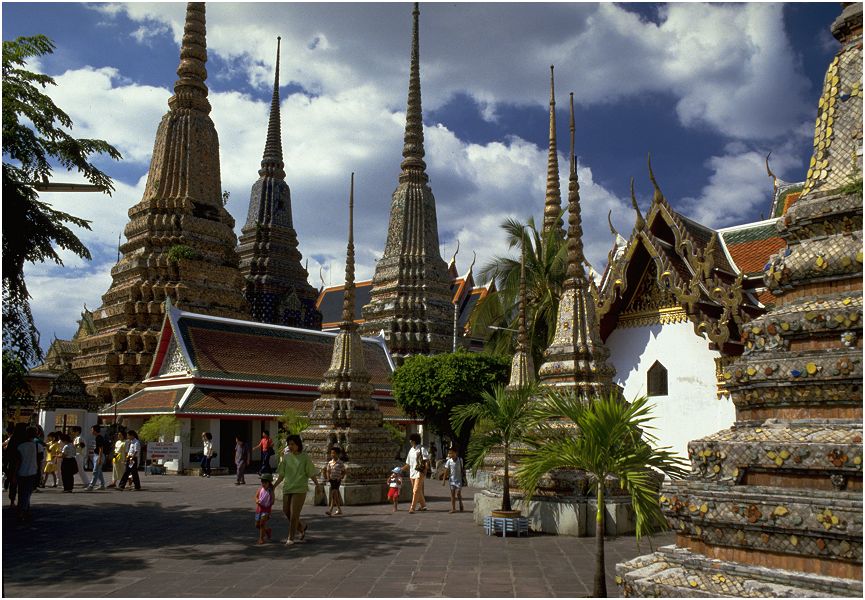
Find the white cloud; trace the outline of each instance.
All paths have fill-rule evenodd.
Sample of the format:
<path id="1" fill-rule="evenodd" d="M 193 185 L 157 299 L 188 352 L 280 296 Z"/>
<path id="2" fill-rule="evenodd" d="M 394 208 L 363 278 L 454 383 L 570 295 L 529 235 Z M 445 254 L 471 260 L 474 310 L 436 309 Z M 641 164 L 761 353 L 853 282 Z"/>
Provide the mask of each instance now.
<path id="1" fill-rule="evenodd" d="M 762 139 L 784 135 L 810 117 L 810 105 L 803 99 L 808 87 L 785 33 L 782 4 L 738 4 L 730 5 L 675 3 L 660 8 L 660 24 L 649 22 L 615 4 L 535 4 L 438 4 L 422 6 L 420 40 L 425 107 L 436 108 L 461 91 L 478 101 L 484 120 L 495 121 L 499 104 L 546 105 L 547 65 L 555 63 L 559 90 L 574 89 L 576 102 L 588 105 L 603 104 L 648 93 L 671 94 L 683 126 L 706 127 L 735 139 Z M 392 110 L 404 104 L 411 17 L 405 4 L 300 4 L 212 3 L 208 5 L 208 49 L 245 71 L 252 84 L 263 86 L 273 80 L 263 74 L 273 62 L 275 37 L 282 35 L 283 81 L 291 81 L 316 94 L 332 95 L 367 84 L 378 88 Z M 184 11 L 177 4 L 123 4 L 129 18 L 149 24 L 169 24 L 179 44 Z M 507 68 L 502 68 L 502 57 L 507 57 Z"/>
<path id="2" fill-rule="evenodd" d="M 730 144 L 725 149 L 725 154 L 710 157 L 705 164 L 712 172 L 707 183 L 702 189 L 699 196 L 682 199 L 683 213 L 705 225 L 716 228 L 742 223 L 742 214 L 761 213 L 768 217 L 771 200 L 772 184 L 767 174 L 765 164 L 766 154 L 749 148 L 742 144 Z M 771 159 L 771 168 L 777 174 L 781 174 L 799 163 L 790 153 L 788 148 L 782 148 L 780 152 L 773 153 Z"/>

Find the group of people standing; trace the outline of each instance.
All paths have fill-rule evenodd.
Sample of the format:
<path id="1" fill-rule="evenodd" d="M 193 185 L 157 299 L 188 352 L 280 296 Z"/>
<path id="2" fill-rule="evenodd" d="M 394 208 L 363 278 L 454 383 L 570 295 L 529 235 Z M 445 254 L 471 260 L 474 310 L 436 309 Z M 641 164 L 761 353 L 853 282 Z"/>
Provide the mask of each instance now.
<path id="1" fill-rule="evenodd" d="M 85 469 L 90 453 L 90 447 L 79 426 L 71 426 L 68 432 L 59 430 L 45 434 L 41 426 L 19 423 L 12 427 L 3 443 L 3 462 L 4 488 L 8 490 L 10 505 L 17 506 L 19 520 L 31 519 L 30 502 L 32 494 L 47 486 L 51 478 L 51 487 L 55 488 L 62 483 L 63 493 L 73 492 L 75 475 L 79 476 L 82 485 L 86 491 L 102 490 L 112 486 L 122 491 L 131 477 L 135 489 L 141 488 L 137 470 L 141 454 L 141 444 L 135 431 L 118 432 L 113 443 L 107 436 L 103 436 L 99 427 L 94 425 L 91 430 L 94 440 L 92 477 L 88 477 Z M 110 460 L 112 464 L 112 481 L 106 485 L 103 470 Z"/>

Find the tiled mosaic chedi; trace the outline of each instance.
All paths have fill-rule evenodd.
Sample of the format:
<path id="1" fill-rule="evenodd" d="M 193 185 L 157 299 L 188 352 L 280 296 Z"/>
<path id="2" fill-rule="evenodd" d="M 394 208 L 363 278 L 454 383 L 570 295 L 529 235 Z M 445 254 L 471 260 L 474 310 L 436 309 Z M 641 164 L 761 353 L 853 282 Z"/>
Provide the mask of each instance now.
<path id="1" fill-rule="evenodd" d="M 279 50 L 278 46 L 276 68 L 266 140 L 258 179 L 252 186 L 247 219 L 240 236 L 238 249 L 240 269 L 245 281 L 244 292 L 249 304 L 251 318 L 259 322 L 313 329 L 321 329 L 322 316 L 315 306 L 318 293 L 307 281 L 308 273 L 301 263 L 302 256 L 298 248 L 298 236 L 293 226 L 291 190 L 286 182 L 281 139 L 279 88 Z"/>
<path id="2" fill-rule="evenodd" d="M 430 354 L 451 351 L 453 334 L 453 311 L 450 288 L 451 280 L 445 263 L 440 255 L 435 202 L 425 169 L 419 62 L 418 7 L 415 3 L 409 86 L 403 154 L 398 186 L 393 194 L 384 253 L 376 266 L 370 303 L 363 307 L 364 322 L 360 331 L 365 335 L 378 335 L 382 330 L 396 364 L 401 364 L 405 357 L 412 354 Z"/>
<path id="3" fill-rule="evenodd" d="M 744 353 L 722 372 L 737 409 L 737 420 L 732 428 L 689 443 L 692 472 L 688 479 L 664 486 L 661 504 L 677 534 L 677 544 L 617 566 L 617 581 L 627 596 L 812 596 L 862 596 L 862 186 L 862 4 L 849 4 L 833 25 L 833 33 L 842 45 L 828 68 L 816 122 L 813 155 L 802 196 L 779 223 L 778 230 L 787 245 L 765 265 L 764 281 L 777 300 L 777 307 L 749 323 L 743 332 Z"/>
<path id="4" fill-rule="evenodd" d="M 231 318 L 245 318 L 247 313 L 235 248 L 234 220 L 224 207 L 220 177 L 218 137 L 210 113 L 207 85 L 204 3 L 188 3 L 174 95 L 168 100 L 169 110 L 158 126 L 149 172 L 142 200 L 130 209 L 121 258 L 111 271 L 112 285 L 102 297 L 102 306 L 93 311 L 94 333 L 78 340 L 81 351 L 72 366 L 101 402 L 118 401 L 139 387 L 151 363 L 164 316 L 163 302 L 167 296 L 180 308 L 200 313 Z"/>

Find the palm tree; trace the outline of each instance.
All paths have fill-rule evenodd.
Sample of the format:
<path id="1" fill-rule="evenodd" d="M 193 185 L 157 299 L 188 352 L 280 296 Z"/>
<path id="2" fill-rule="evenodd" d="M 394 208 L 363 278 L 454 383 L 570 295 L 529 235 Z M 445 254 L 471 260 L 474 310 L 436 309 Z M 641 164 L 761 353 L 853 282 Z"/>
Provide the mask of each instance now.
<path id="1" fill-rule="evenodd" d="M 525 491 L 526 498 L 531 498 L 541 478 L 551 470 L 563 468 L 584 470 L 589 478 L 589 490 L 595 489 L 597 503 L 595 539 L 596 546 L 594 588 L 594 597 L 606 597 L 604 554 L 604 483 L 608 477 L 615 477 L 630 497 L 636 518 L 636 537 L 668 528 L 660 508 L 653 469 L 671 477 L 686 476 L 685 461 L 666 448 L 652 448 L 657 438 L 649 433 L 652 407 L 645 396 L 628 403 L 613 395 L 586 400 L 569 391 L 546 390 L 543 398 L 535 404 L 534 414 L 543 443 L 539 444 L 523 458 L 517 472 L 517 479 Z M 568 427 L 567 421 L 571 421 L 578 430 L 575 436 L 573 426 Z"/>
<path id="2" fill-rule="evenodd" d="M 509 465 L 511 450 L 514 443 L 525 441 L 533 423 L 531 399 L 535 392 L 535 386 L 527 386 L 516 389 L 508 389 L 503 386 L 496 386 L 492 392 L 488 391 L 483 392 L 481 400 L 472 404 L 455 407 L 451 413 L 451 422 L 454 430 L 458 432 L 469 423 L 473 424 L 467 453 L 468 463 L 474 473 L 483 466 L 483 462 L 492 449 L 503 448 L 504 456 L 504 469 L 502 511 L 512 511 L 510 496 Z"/>
<path id="3" fill-rule="evenodd" d="M 536 365 L 542 364 L 542 352 L 548 347 L 554 333 L 559 301 L 566 274 L 566 246 L 564 240 L 553 231 L 544 236 L 537 228 L 532 217 L 524 224 L 515 219 L 507 219 L 501 226 L 506 233 L 509 248 L 525 249 L 525 260 L 527 303 L 527 325 L 532 356 Z M 517 327 L 520 280 L 520 261 L 506 256 L 496 256 L 479 271 L 478 277 L 483 284 L 494 280 L 497 288 L 481 302 L 473 313 L 470 325 L 475 330 L 485 332 L 492 327 L 492 333 L 486 344 L 487 351 L 502 355 L 513 354 Z"/>

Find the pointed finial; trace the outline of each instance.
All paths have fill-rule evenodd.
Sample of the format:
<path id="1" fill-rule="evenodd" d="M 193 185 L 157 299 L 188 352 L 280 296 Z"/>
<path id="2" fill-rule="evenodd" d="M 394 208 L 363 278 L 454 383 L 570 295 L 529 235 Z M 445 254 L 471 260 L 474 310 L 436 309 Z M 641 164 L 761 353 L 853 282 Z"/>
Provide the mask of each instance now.
<path id="1" fill-rule="evenodd" d="M 319 270 L 319 275 L 322 287 L 322 288 L 326 287 L 326 282 L 323 276 L 323 267 L 321 264 Z"/>
<path id="2" fill-rule="evenodd" d="M 354 173 L 352 173 L 350 186 L 348 239 L 346 261 L 346 268 L 343 313 L 343 326 L 351 325 L 354 321 L 355 287 L 354 282 L 354 250 L 353 235 Z"/>
<path id="3" fill-rule="evenodd" d="M 612 209 L 611 208 L 608 212 L 608 223 L 610 230 L 610 231 L 614 238 L 617 238 L 619 235 L 618 231 L 615 228 L 612 223 L 611 218 Z"/>
<path id="4" fill-rule="evenodd" d="M 556 127 L 554 75 L 554 65 L 550 65 L 550 94 L 549 135 L 548 165 L 544 212 L 543 234 L 554 231 L 564 238 L 563 225 L 561 217 L 561 191 L 559 181 L 559 172 Z"/>
<path id="5" fill-rule="evenodd" d="M 571 92 L 570 97 L 570 169 L 568 193 L 569 228 L 567 239 L 568 260 L 567 277 L 583 280 L 585 276 L 583 265 L 585 259 L 582 238 L 581 213 L 578 178 L 576 167 L 574 145 L 575 133 L 573 95 Z"/>
<path id="6" fill-rule="evenodd" d="M 769 159 L 771 155 L 771 150 L 767 155 L 765 161 L 767 173 L 768 177 L 772 179 L 773 183 L 773 190 L 777 191 L 779 186 L 778 179 L 775 174 L 771 170 L 769 164 Z"/>
<path id="7" fill-rule="evenodd" d="M 180 109 L 193 109 L 209 114 L 211 107 L 207 99 L 208 89 L 205 83 L 207 76 L 205 64 L 207 60 L 206 41 L 205 2 L 189 2 L 187 6 L 180 55 L 180 61 L 177 71 L 178 79 L 174 86 L 174 95 L 169 99 L 168 103 L 171 110 Z"/>
<path id="8" fill-rule="evenodd" d="M 526 293 L 525 270 L 526 240 L 524 237 L 521 247 L 519 302 L 519 322 L 518 327 L 517 352 L 525 352 L 528 348 L 528 343 L 526 325 Z"/>
<path id="9" fill-rule="evenodd" d="M 473 259 L 469 266 L 468 271 L 469 275 L 472 271 L 476 261 L 477 255 L 475 251 L 473 251 Z"/>
<path id="10" fill-rule="evenodd" d="M 632 206 L 636 213 L 636 221 L 635 228 L 639 230 L 644 227 L 645 223 L 638 206 L 634 191 L 634 178 L 632 177 L 630 181 L 630 188 L 631 200 Z"/>
<path id="11" fill-rule="evenodd" d="M 429 180 L 425 172 L 426 165 L 423 159 L 424 155 L 424 147 L 419 66 L 419 5 L 415 2 L 413 13 L 413 26 L 409 85 L 403 153 L 403 159 L 401 166 L 400 182 L 407 181 L 413 178 L 424 183 Z"/>
<path id="12" fill-rule="evenodd" d="M 652 203 L 660 202 L 664 202 L 665 199 L 657 182 L 653 173 L 651 162 L 651 155 L 652 154 L 648 153 L 648 166 L 649 176 L 651 181 L 654 188 Z"/>
<path id="13" fill-rule="evenodd" d="M 460 247 L 460 241 L 457 237 L 456 243 L 457 241 L 456 248 L 456 249 L 451 260 L 451 265 L 456 266 L 456 258 L 458 254 Z"/>
<path id="14" fill-rule="evenodd" d="M 263 177 L 269 175 L 279 179 L 284 179 L 285 175 L 281 139 L 280 101 L 279 90 L 280 55 L 281 37 L 277 37 L 277 49 L 273 90 L 265 146 L 259 175 Z"/>

